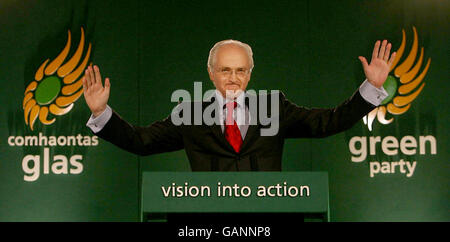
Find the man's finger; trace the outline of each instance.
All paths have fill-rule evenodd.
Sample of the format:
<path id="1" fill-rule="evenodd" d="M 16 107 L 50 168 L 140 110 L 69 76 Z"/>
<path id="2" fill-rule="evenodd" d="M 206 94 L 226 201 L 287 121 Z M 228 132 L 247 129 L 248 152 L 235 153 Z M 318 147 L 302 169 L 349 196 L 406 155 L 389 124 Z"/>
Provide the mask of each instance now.
<path id="1" fill-rule="evenodd" d="M 102 84 L 102 81 L 100 72 L 98 66 L 94 65 L 94 69 L 95 75 L 96 83 L 98 83 Z"/>
<path id="2" fill-rule="evenodd" d="M 385 50 L 387 42 L 388 41 L 384 40 L 383 41 L 381 45 L 380 52 L 379 50 L 378 58 L 384 58 Z"/>
<path id="3" fill-rule="evenodd" d="M 82 80 L 83 86 L 83 90 L 85 94 L 88 90 L 88 87 L 86 77 L 85 76 L 81 77 L 83 78 Z"/>
<path id="4" fill-rule="evenodd" d="M 388 61 L 390 53 L 391 47 L 392 46 L 391 43 L 388 43 L 388 44 L 385 51 L 383 59 L 386 61 Z"/>
<path id="5" fill-rule="evenodd" d="M 90 78 L 89 69 L 86 69 L 85 71 L 85 75 L 86 83 L 88 88 L 91 87 L 92 84 Z"/>
<path id="6" fill-rule="evenodd" d="M 91 85 L 95 85 L 96 83 L 95 77 L 94 74 L 92 67 L 93 66 L 89 66 L 88 68 L 91 82 Z"/>
<path id="7" fill-rule="evenodd" d="M 376 59 L 377 58 L 378 58 L 379 49 L 380 43 L 379 39 L 378 41 L 376 41 L 373 51 L 372 56 L 372 60 Z"/>
<path id="8" fill-rule="evenodd" d="M 388 62 L 389 66 L 391 66 L 393 62 L 394 61 L 396 56 L 396 52 L 393 52 Z"/>

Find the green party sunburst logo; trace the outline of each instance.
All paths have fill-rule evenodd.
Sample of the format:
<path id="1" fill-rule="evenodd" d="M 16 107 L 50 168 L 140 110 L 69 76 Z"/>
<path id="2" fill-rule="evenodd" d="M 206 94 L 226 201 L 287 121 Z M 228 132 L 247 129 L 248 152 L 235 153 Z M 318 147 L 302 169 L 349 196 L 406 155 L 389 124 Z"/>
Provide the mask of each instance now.
<path id="1" fill-rule="evenodd" d="M 82 57 L 85 43 L 84 31 L 81 27 L 81 37 L 77 49 L 71 58 L 65 62 L 71 47 L 71 33 L 69 30 L 66 44 L 64 48 L 54 60 L 50 62 L 50 59 L 45 60 L 36 71 L 34 79 L 27 87 L 24 94 L 23 105 L 25 123 L 32 130 L 34 130 L 34 125 L 37 119 L 44 125 L 49 125 L 54 123 L 57 116 L 61 116 L 67 114 L 73 107 L 74 103 L 83 93 L 82 82 L 84 70 L 89 60 L 91 49 L 91 42 L 89 45 L 83 60 L 79 63 Z"/>
<path id="2" fill-rule="evenodd" d="M 372 127 L 373 121 L 377 118 L 378 122 L 385 125 L 392 123 L 395 118 L 386 119 L 386 114 L 387 112 L 393 115 L 401 115 L 410 109 L 412 101 L 421 93 L 425 85 L 424 78 L 429 68 L 431 62 L 431 58 L 428 58 L 426 65 L 420 74 L 418 74 L 423 64 L 424 54 L 424 47 L 421 48 L 419 58 L 415 64 L 418 51 L 418 35 L 415 27 L 413 25 L 414 39 L 411 49 L 408 55 L 401 64 L 397 65 L 402 57 L 406 43 L 406 37 L 405 32 L 402 28 L 402 41 L 390 70 L 391 74 L 387 78 L 383 86 L 389 96 L 376 108 L 363 118 L 364 125 L 367 125 L 369 130 L 372 131 Z"/>

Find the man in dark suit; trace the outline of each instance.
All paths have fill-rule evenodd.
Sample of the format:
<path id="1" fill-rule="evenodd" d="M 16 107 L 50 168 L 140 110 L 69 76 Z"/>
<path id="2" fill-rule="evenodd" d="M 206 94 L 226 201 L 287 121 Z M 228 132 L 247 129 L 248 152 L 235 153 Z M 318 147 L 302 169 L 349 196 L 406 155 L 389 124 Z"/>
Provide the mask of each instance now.
<path id="1" fill-rule="evenodd" d="M 310 109 L 298 106 L 286 99 L 282 93 L 275 99 L 278 107 L 272 115 L 278 127 L 272 135 L 261 135 L 263 130 L 267 130 L 267 125 L 260 122 L 260 116 L 251 110 L 258 110 L 261 103 L 267 103 L 267 107 L 271 107 L 274 101 L 273 94 L 257 97 L 256 109 L 249 108 L 249 100 L 252 96 L 245 92 L 254 65 L 250 46 L 236 40 L 226 40 L 217 43 L 211 50 L 208 62 L 208 73 L 216 88 L 216 92 L 212 100 L 201 103 L 203 113 L 209 105 L 220 106 L 212 114 L 216 121 L 213 125 L 206 125 L 204 121 L 199 125 L 180 123 L 174 124 L 173 115 L 144 127 L 139 127 L 129 124 L 107 105 L 110 87 L 110 80 L 106 77 L 104 88 L 98 66 L 90 67 L 85 71 L 84 88 L 84 95 L 87 103 L 92 112 L 88 125 L 96 135 L 130 152 L 141 155 L 148 155 L 185 149 L 193 171 L 281 171 L 282 152 L 285 138 L 325 137 L 349 128 L 379 104 L 387 95 L 382 86 L 388 74 L 390 65 L 396 56 L 394 52 L 389 59 L 391 44 L 386 41 L 377 41 L 374 48 L 372 59 L 369 66 L 364 57 L 360 57 L 367 79 L 351 97 L 340 105 L 332 109 Z M 186 103 L 192 106 L 194 110 L 195 103 Z M 260 102 L 263 98 L 268 102 Z"/>
<path id="2" fill-rule="evenodd" d="M 208 74 L 216 89 L 213 99 L 199 103 L 190 102 L 180 104 L 181 111 L 173 113 L 165 119 L 143 127 L 138 127 L 128 123 L 107 105 L 110 91 L 110 80 L 106 78 L 104 87 L 98 66 L 86 70 L 83 84 L 85 99 L 92 113 L 87 125 L 97 135 L 123 149 L 139 155 L 148 155 L 185 149 L 192 171 L 281 171 L 283 145 L 286 138 L 325 137 L 347 129 L 382 102 L 387 95 L 382 86 L 387 77 L 391 63 L 395 58 L 395 52 L 390 56 L 391 44 L 385 40 L 381 43 L 377 41 L 374 48 L 370 66 L 364 57 L 360 57 L 365 73 L 366 79 L 357 91 L 347 100 L 336 108 L 328 109 L 311 109 L 298 106 L 288 100 L 282 93 L 256 96 L 256 110 L 251 104 L 255 97 L 245 92 L 254 66 L 251 47 L 234 39 L 217 42 L 211 50 L 208 60 Z M 216 122 L 208 124 L 202 115 L 200 125 L 194 125 L 197 113 L 191 114 L 188 110 L 194 110 L 196 105 L 201 105 L 201 116 L 211 105 L 214 109 L 211 116 Z M 261 116 L 255 112 L 262 104 L 268 104 L 264 107 L 270 115 L 271 125 L 261 121 Z M 270 129 L 273 125 L 275 132 L 264 135 L 262 131 Z M 177 116 L 188 122 L 178 122 Z"/>

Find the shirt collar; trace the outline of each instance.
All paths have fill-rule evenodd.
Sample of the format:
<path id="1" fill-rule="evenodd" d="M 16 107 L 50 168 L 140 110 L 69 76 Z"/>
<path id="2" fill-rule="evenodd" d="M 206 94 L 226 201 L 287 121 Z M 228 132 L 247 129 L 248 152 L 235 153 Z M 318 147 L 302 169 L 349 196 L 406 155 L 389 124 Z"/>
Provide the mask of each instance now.
<path id="1" fill-rule="evenodd" d="M 228 99 L 227 98 L 225 102 L 225 99 L 220 92 L 216 89 L 215 91 L 215 95 L 217 99 L 219 106 L 219 107 L 223 107 L 226 103 L 233 101 Z M 237 108 L 244 107 L 245 99 L 245 92 L 241 92 L 239 96 L 234 100 L 235 101 L 237 102 Z"/>

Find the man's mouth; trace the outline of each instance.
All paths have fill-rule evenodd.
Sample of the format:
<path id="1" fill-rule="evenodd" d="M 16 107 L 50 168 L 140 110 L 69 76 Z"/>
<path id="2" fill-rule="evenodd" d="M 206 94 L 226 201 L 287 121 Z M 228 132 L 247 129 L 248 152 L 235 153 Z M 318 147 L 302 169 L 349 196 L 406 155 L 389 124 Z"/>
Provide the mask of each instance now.
<path id="1" fill-rule="evenodd" d="M 231 83 L 233 84 L 228 84 L 225 86 L 230 87 L 241 87 L 237 84 Z"/>

